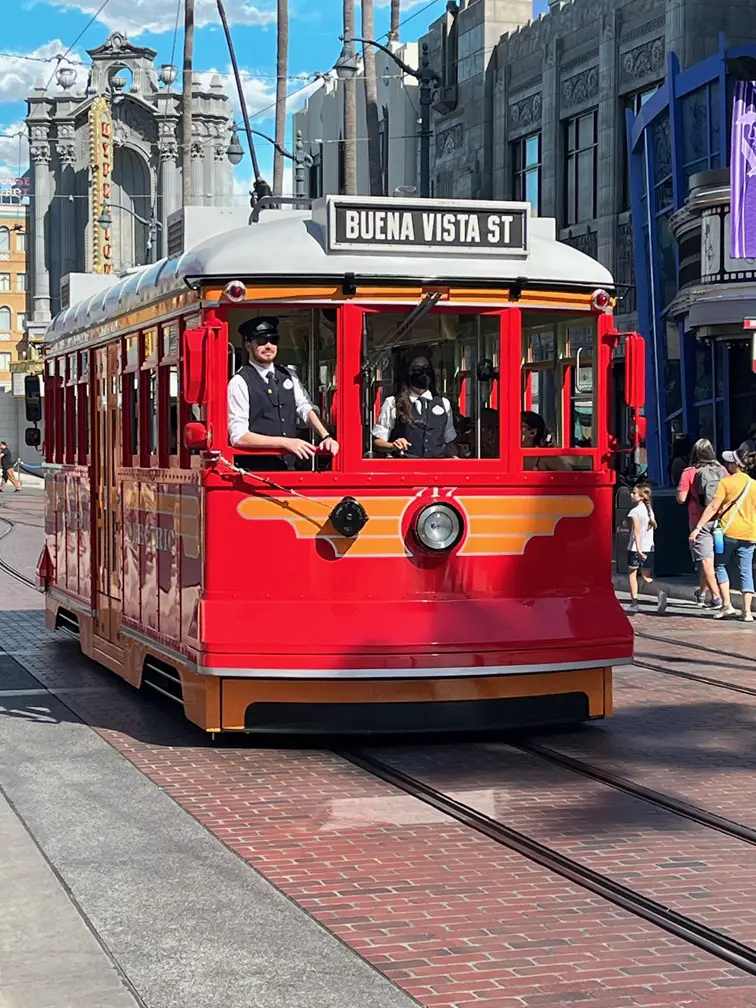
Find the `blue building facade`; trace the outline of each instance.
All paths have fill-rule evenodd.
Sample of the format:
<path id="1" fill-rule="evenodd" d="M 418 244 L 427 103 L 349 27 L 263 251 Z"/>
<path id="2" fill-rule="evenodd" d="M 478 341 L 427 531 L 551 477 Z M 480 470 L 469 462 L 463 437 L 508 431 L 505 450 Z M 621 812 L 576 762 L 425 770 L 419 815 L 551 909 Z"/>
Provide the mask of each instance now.
<path id="1" fill-rule="evenodd" d="M 756 316 L 756 261 L 729 259 L 729 124 L 734 83 L 727 70 L 727 60 L 756 54 L 756 45 L 729 49 L 721 35 L 717 53 L 681 72 L 675 53 L 668 53 L 666 81 L 644 101 L 637 114 L 626 112 L 630 165 L 631 206 L 638 323 L 647 343 L 647 448 L 649 475 L 658 485 L 669 485 L 669 459 L 681 436 L 710 438 L 718 452 L 740 443 L 756 420 L 756 376 L 752 372 L 750 334 L 744 331 L 743 319 Z"/>

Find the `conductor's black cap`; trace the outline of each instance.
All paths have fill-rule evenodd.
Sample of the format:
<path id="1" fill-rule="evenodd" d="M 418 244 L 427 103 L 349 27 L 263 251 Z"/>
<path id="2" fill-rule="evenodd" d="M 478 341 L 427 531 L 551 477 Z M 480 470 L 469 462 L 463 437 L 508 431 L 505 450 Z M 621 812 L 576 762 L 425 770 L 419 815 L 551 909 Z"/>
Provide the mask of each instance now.
<path id="1" fill-rule="evenodd" d="M 239 326 L 239 332 L 244 341 L 249 341 L 272 334 L 276 334 L 278 330 L 278 318 L 270 316 L 268 317 L 259 317 L 247 320 Z"/>

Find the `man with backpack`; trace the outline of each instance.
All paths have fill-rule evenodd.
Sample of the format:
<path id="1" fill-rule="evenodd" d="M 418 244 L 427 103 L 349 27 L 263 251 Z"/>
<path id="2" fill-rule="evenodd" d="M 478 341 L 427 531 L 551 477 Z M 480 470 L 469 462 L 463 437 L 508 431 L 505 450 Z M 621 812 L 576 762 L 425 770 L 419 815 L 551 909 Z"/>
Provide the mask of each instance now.
<path id="1" fill-rule="evenodd" d="M 690 465 L 683 470 L 677 489 L 677 503 L 687 503 L 690 529 L 695 529 L 703 513 L 713 499 L 720 482 L 728 473 L 718 461 L 711 442 L 707 439 L 699 439 L 694 443 L 691 454 Z M 697 604 L 716 609 L 722 608 L 722 599 L 715 575 L 715 559 L 713 529 L 714 521 L 703 526 L 695 540 L 690 542 L 691 553 L 699 569 L 699 585 L 694 594 Z M 707 590 L 710 594 L 710 601 L 706 601 Z"/>

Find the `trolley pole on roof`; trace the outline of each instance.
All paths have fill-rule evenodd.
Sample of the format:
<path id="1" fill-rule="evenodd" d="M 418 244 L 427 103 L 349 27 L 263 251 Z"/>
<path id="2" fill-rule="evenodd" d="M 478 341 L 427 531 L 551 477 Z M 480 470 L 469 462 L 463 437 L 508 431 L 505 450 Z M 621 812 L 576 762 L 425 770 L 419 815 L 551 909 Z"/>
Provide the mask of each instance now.
<path id="1" fill-rule="evenodd" d="M 182 133 L 183 137 L 181 162 L 182 170 L 183 197 L 182 202 L 184 208 L 192 204 L 192 174 L 191 170 L 192 152 L 192 81 L 194 37 L 194 0 L 184 0 L 185 7 L 183 61 L 182 96 Z"/>
<path id="2" fill-rule="evenodd" d="M 430 195 L 430 142 L 432 135 L 430 123 L 430 112 L 433 100 L 433 89 L 441 83 L 440 77 L 430 66 L 427 42 L 422 42 L 420 68 L 416 69 L 408 65 L 389 48 L 374 40 L 356 38 L 352 41 L 374 46 L 388 55 L 404 73 L 416 79 L 420 83 L 419 92 L 420 116 L 418 134 L 420 142 L 420 196 L 427 199 Z"/>

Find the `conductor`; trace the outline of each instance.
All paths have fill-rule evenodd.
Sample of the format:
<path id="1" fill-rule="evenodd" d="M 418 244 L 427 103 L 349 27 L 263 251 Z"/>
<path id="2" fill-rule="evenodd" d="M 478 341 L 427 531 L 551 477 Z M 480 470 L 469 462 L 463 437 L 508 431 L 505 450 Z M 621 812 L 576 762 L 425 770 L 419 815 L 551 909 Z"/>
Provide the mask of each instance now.
<path id="1" fill-rule="evenodd" d="M 315 455 L 316 449 L 308 442 L 296 436 L 297 420 L 315 430 L 322 438 L 319 447 L 335 456 L 339 449 L 338 442 L 330 436 L 297 375 L 287 367 L 275 363 L 279 344 L 278 319 L 274 317 L 257 317 L 243 323 L 238 327 L 250 359 L 229 381 L 228 392 L 229 441 L 232 446 L 240 448 L 266 448 L 279 450 L 285 453 L 284 457 L 243 455 L 236 457 L 235 464 L 240 468 L 262 471 L 289 469 L 294 468 L 295 458 L 306 460 Z"/>

